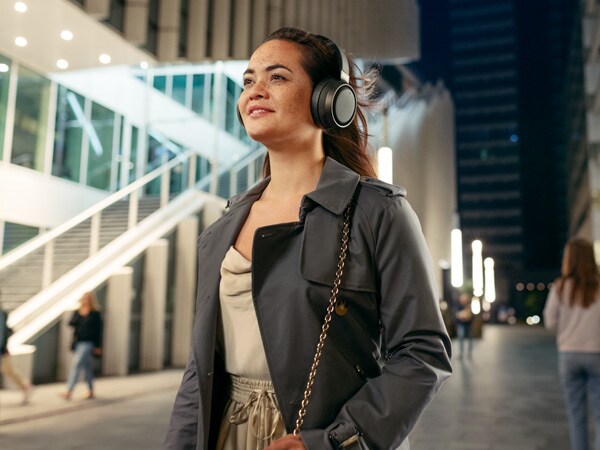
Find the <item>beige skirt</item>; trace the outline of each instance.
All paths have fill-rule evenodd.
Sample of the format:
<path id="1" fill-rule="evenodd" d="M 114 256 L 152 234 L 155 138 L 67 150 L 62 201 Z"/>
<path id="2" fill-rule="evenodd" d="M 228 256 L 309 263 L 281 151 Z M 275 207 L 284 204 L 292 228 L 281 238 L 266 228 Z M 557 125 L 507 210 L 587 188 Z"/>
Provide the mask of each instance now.
<path id="1" fill-rule="evenodd" d="M 275 440 L 283 437 L 286 433 L 275 395 L 272 381 L 256 380 L 231 375 L 231 385 L 224 416 L 221 423 L 216 450 L 261 450 L 267 447 Z"/>

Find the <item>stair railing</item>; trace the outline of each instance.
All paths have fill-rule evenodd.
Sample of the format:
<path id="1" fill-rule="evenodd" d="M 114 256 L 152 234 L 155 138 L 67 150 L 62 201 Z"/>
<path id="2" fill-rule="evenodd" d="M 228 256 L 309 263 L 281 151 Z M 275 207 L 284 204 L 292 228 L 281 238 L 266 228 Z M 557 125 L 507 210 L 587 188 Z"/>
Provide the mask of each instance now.
<path id="1" fill-rule="evenodd" d="M 167 205 L 170 199 L 170 175 L 172 170 L 180 165 L 184 171 L 187 165 L 187 182 L 188 188 L 193 188 L 196 183 L 196 151 L 186 151 L 179 155 L 120 190 L 110 195 L 96 204 L 60 225 L 4 255 L 0 260 L 0 271 L 8 267 L 29 255 L 44 246 L 44 255 L 41 285 L 43 289 L 52 283 L 52 272 L 54 260 L 54 248 L 56 239 L 83 222 L 91 218 L 89 245 L 89 256 L 93 255 L 99 250 L 100 242 L 101 216 L 104 210 L 119 201 L 129 197 L 128 224 L 128 229 L 133 228 L 137 223 L 139 198 L 141 189 L 153 181 L 160 178 L 160 207 Z"/>

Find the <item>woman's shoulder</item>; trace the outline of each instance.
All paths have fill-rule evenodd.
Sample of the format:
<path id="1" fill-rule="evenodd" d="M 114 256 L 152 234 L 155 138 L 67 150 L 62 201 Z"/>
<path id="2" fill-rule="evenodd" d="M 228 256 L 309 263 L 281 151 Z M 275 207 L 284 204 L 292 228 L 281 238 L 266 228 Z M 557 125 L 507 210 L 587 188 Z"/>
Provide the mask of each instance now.
<path id="1" fill-rule="evenodd" d="M 405 188 L 399 185 L 394 185 L 372 177 L 361 177 L 359 193 L 357 199 L 357 205 L 358 209 L 363 211 L 371 220 L 375 220 L 384 214 L 401 215 L 408 213 L 412 214 L 412 210 L 406 198 L 407 193 Z"/>

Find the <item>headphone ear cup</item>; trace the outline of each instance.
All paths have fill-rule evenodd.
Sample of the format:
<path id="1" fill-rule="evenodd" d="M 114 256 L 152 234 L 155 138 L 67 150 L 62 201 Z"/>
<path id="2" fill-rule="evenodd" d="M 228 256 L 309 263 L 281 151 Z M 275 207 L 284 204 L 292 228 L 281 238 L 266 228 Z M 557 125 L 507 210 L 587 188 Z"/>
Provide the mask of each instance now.
<path id="1" fill-rule="evenodd" d="M 315 124 L 320 127 L 325 129 L 330 128 L 339 129 L 347 127 L 353 120 L 355 116 L 357 104 L 356 95 L 353 88 L 348 84 L 340 80 L 328 79 L 317 84 L 314 89 L 311 99 L 311 110 Z"/>

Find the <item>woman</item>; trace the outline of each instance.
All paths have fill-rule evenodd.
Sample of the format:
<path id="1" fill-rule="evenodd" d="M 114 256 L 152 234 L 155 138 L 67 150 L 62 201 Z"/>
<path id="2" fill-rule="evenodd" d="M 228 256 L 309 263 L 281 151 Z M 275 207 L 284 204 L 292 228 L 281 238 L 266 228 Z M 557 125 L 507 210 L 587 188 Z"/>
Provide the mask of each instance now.
<path id="1" fill-rule="evenodd" d="M 600 289 L 600 277 L 596 263 L 592 244 L 584 239 L 578 238 L 567 243 L 564 252 L 560 276 L 555 282 L 550 291 L 544 311 L 544 321 L 546 328 L 556 331 L 559 354 L 559 370 L 566 400 L 572 450 L 589 450 L 587 428 L 588 422 L 586 392 L 589 393 L 589 399 L 594 412 L 594 417 L 596 440 L 595 449 L 600 450 Z"/>
<path id="2" fill-rule="evenodd" d="M 238 103 L 239 115 L 250 137 L 266 145 L 265 179 L 249 191 L 229 201 L 228 213 L 204 231 L 199 240 L 199 285 L 192 351 L 174 407 L 164 449 L 271 449 L 387 448 L 408 447 L 407 435 L 450 371 L 450 343 L 440 316 L 430 258 L 416 216 L 404 198 L 404 189 L 377 181 L 367 151 L 367 129 L 361 96 L 355 116 L 353 95 L 367 86 L 356 79 L 338 47 L 326 38 L 293 28 L 283 28 L 272 33 L 252 56 L 244 76 L 244 88 Z M 300 433 L 293 435 L 336 274 L 346 210 L 351 201 L 350 235 L 339 297 L 325 342 Z M 330 93 L 342 92 L 336 102 Z M 349 85 L 342 81 L 349 74 Z"/>
<path id="3" fill-rule="evenodd" d="M 95 295 L 90 292 L 86 292 L 79 301 L 79 308 L 74 312 L 69 324 L 74 330 L 72 346 L 74 353 L 66 391 L 61 393 L 60 396 L 67 400 L 71 399 L 73 391 L 78 380 L 80 372 L 84 372 L 86 382 L 88 386 L 88 391 L 84 398 L 90 399 L 94 399 L 93 372 L 93 356 L 100 356 L 102 352 L 101 348 L 102 322 L 97 301 Z"/>

